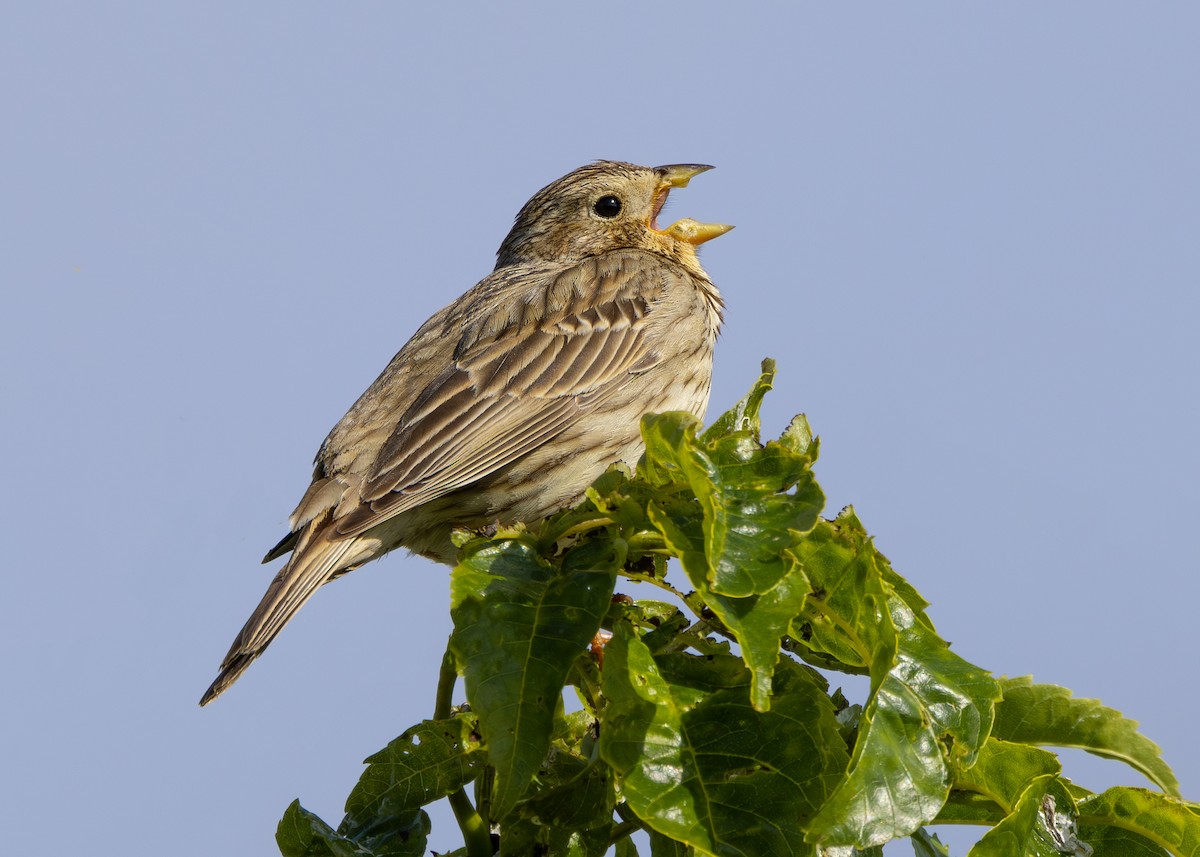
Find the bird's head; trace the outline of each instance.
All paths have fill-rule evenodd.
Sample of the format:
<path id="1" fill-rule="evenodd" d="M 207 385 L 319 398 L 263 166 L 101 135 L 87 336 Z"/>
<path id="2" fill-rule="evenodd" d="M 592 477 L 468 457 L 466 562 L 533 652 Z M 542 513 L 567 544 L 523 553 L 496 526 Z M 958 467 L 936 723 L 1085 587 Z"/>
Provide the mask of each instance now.
<path id="1" fill-rule="evenodd" d="M 612 161 L 601 161 L 580 168 L 546 186 L 531 198 L 516 216 L 514 225 L 498 251 L 497 268 L 521 262 L 542 261 L 571 262 L 617 249 L 642 249 L 661 253 L 683 261 L 694 260 L 694 247 L 733 228 L 723 224 L 705 224 L 686 218 L 660 230 L 656 220 L 672 188 L 685 187 L 693 176 L 713 168 L 707 165 L 687 164 L 647 167 Z"/>

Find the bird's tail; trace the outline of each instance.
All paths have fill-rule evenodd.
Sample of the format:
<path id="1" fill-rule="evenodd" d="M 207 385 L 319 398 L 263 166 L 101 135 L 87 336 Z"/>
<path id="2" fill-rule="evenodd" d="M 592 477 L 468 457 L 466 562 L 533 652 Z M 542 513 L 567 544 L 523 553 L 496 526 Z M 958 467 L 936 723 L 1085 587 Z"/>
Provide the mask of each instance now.
<path id="1" fill-rule="evenodd" d="M 329 529 L 311 525 L 300 537 L 289 560 L 272 581 L 261 601 L 235 639 L 221 666 L 219 674 L 199 701 L 203 707 L 228 689 L 272 641 L 284 626 L 322 584 L 364 560 L 353 556 L 364 547 L 357 538 L 329 538 Z"/>

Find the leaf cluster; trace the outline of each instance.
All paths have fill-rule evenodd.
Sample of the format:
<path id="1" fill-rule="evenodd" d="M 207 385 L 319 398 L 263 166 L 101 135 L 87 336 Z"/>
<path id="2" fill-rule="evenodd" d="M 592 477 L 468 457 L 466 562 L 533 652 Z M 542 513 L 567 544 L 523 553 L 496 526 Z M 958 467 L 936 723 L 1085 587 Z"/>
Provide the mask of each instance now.
<path id="1" fill-rule="evenodd" d="M 284 857 L 395 857 L 427 853 L 430 822 L 422 807 L 448 797 L 463 835 L 455 855 L 637 855 L 631 833 L 647 831 L 653 857 L 873 856 L 890 840 L 910 836 L 917 857 L 949 854 L 923 825 L 960 822 L 988 827 L 970 857 L 1085 855 L 1116 857 L 1200 854 L 1200 808 L 1179 799 L 1178 784 L 1153 743 L 1117 712 L 1058 687 L 995 677 L 952 652 L 926 613 L 927 604 L 878 550 L 851 508 L 824 520 L 824 496 L 812 473 L 819 447 L 802 415 L 778 439 L 761 441 L 758 409 L 775 373 L 768 360 L 750 394 L 706 430 L 689 414 L 647 415 L 641 423 L 647 449 L 635 476 L 616 467 L 597 481 L 581 504 L 536 524 L 460 538 L 461 560 L 451 575 L 452 632 L 432 719 L 414 726 L 370 759 L 336 830 L 294 802 L 279 825 L 277 840 Z M 1096 795 L 1068 780 L 1050 746 L 1077 747 L 1131 764 L 1161 791 L 1121 787 Z M 824 676 L 831 671 L 869 677 L 867 698 L 853 705 Z M 668 558 L 677 558 L 689 585 L 685 592 L 666 579 Z M 661 598 L 635 599 L 616 588 L 657 588 Z M 457 677 L 464 678 L 467 703 L 451 705 Z"/>

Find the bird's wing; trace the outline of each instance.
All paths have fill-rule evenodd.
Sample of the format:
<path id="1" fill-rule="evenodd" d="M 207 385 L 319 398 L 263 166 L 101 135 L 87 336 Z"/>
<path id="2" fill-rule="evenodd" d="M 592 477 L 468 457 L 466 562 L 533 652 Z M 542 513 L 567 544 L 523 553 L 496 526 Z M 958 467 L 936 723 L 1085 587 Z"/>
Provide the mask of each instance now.
<path id="1" fill-rule="evenodd" d="M 411 399 L 388 436 L 378 443 L 379 420 L 404 377 L 387 371 L 365 397 L 369 413 L 350 412 L 348 424 L 332 433 L 333 447 L 321 452 L 347 471 L 324 473 L 324 461 L 292 520 L 294 531 L 268 554 L 268 559 L 293 551 L 230 648 L 218 676 L 201 701 L 205 705 L 229 687 L 323 583 L 376 555 L 370 539 L 354 538 L 396 515 L 483 478 L 540 446 L 604 403 L 607 394 L 662 359 L 647 335 L 647 321 L 664 289 L 686 286 L 685 273 L 659 257 L 635 250 L 606 254 L 549 275 L 544 269 L 503 281 L 510 299 L 482 303 L 489 312 L 463 316 L 449 327 L 463 332 L 445 366 Z M 407 348 L 396 357 L 401 366 L 417 352 Z M 360 459 L 371 449 L 378 449 L 370 462 Z M 349 447 L 358 455 L 338 459 Z"/>
<path id="2" fill-rule="evenodd" d="M 664 289 L 685 286 L 685 273 L 661 258 L 641 251 L 621 251 L 592 258 L 553 275 L 539 288 L 530 282 L 513 291 L 515 297 L 467 326 L 450 362 L 417 396 L 381 447 L 362 483 L 356 508 L 347 512 L 340 507 L 335 514 L 336 532 L 344 537 L 360 534 L 397 514 L 482 479 L 536 449 L 602 403 L 605 394 L 658 363 L 662 357 L 647 337 L 647 320 Z"/>

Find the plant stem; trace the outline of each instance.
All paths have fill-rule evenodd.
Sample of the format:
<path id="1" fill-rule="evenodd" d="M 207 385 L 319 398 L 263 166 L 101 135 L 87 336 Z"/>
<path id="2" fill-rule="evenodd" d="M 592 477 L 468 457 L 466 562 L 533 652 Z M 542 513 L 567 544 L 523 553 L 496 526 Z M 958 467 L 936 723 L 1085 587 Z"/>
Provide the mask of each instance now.
<path id="1" fill-rule="evenodd" d="M 610 847 L 644 827 L 639 820 L 628 820 L 620 823 L 613 827 L 609 842 Z"/>
<path id="2" fill-rule="evenodd" d="M 632 572 L 627 569 L 624 569 L 619 572 L 620 576 L 632 581 L 647 583 L 653 585 L 670 592 L 686 604 L 685 596 L 682 592 L 663 580 L 651 575 L 636 572 Z"/>
<path id="3" fill-rule="evenodd" d="M 460 789 L 447 797 L 464 838 L 464 844 L 467 857 L 493 857 L 490 832 L 487 825 L 470 801 L 464 789 Z M 451 716 L 454 689 L 457 679 L 457 665 L 448 643 L 441 665 L 435 699 L 434 720 L 446 719 Z"/>
<path id="4" fill-rule="evenodd" d="M 493 853 L 490 832 L 486 824 L 471 803 L 464 790 L 460 789 L 447 797 L 463 835 L 467 857 L 492 857 Z"/>
<path id="5" fill-rule="evenodd" d="M 455 660 L 448 644 L 441 665 L 435 699 L 434 720 L 447 719 L 451 713 L 454 687 L 457 680 L 457 669 Z"/>

